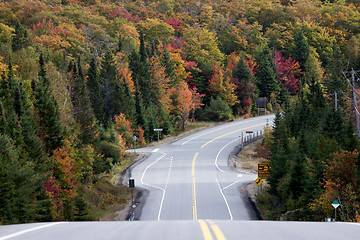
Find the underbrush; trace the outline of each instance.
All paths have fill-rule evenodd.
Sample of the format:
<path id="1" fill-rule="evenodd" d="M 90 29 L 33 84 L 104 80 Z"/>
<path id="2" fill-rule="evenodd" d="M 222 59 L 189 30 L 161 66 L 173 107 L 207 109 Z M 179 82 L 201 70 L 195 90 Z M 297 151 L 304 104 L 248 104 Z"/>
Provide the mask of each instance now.
<path id="1" fill-rule="evenodd" d="M 116 212 L 122 210 L 125 206 L 131 199 L 131 190 L 126 186 L 121 186 L 115 185 L 111 183 L 112 175 L 108 174 L 100 177 L 96 183 L 89 185 L 82 186 L 80 192 L 88 206 L 88 220 L 96 220 L 94 221 L 102 220 L 112 220 L 113 218 L 109 217 L 109 214 L 115 216 Z M 107 215 L 106 219 L 103 217 Z"/>

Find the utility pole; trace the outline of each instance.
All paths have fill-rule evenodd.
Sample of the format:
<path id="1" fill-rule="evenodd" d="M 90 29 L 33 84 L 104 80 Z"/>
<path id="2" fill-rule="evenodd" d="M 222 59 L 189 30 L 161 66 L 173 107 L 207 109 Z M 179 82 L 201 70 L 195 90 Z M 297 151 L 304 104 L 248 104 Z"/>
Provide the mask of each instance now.
<path id="1" fill-rule="evenodd" d="M 330 96 L 334 95 L 335 99 L 335 111 L 339 110 L 338 109 L 338 95 L 339 93 L 335 91 L 334 94 L 330 94 L 328 95 L 332 95 Z"/>
<path id="2" fill-rule="evenodd" d="M 337 97 L 337 93 L 335 90 L 335 111 L 339 110 L 338 109 L 338 101 L 337 103 L 338 99 Z"/>
<path id="3" fill-rule="evenodd" d="M 343 72 L 343 74 L 352 87 L 353 97 L 355 112 L 356 121 L 357 133 L 359 139 L 360 137 L 359 120 L 359 113 L 357 103 L 356 93 L 355 88 L 355 73 L 360 71 L 354 71 L 353 69 L 349 72 Z M 347 79 L 345 73 L 351 73 L 351 82 Z"/>

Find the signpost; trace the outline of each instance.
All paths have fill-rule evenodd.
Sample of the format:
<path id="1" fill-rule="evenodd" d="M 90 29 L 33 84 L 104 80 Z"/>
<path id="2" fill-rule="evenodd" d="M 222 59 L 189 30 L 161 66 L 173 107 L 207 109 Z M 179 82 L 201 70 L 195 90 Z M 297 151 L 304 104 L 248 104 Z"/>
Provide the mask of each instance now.
<path id="1" fill-rule="evenodd" d="M 135 147 L 135 143 L 137 138 L 134 134 L 133 138 L 134 144 L 134 152 L 136 152 Z"/>
<path id="2" fill-rule="evenodd" d="M 131 188 L 132 203 L 133 206 L 133 189 L 135 186 L 135 180 L 133 179 L 129 179 L 129 188 Z"/>
<path id="3" fill-rule="evenodd" d="M 159 134 L 162 130 L 163 132 L 163 129 L 154 129 L 152 130 L 158 133 L 158 142 L 159 140 Z"/>
<path id="4" fill-rule="evenodd" d="M 270 176 L 269 169 L 270 167 L 268 163 L 259 163 L 258 166 L 258 178 L 263 179 L 265 179 Z"/>
<path id="5" fill-rule="evenodd" d="M 336 220 L 336 210 L 340 205 L 340 204 L 336 199 L 332 204 L 333 208 L 334 206 L 335 212 L 335 222 Z"/>

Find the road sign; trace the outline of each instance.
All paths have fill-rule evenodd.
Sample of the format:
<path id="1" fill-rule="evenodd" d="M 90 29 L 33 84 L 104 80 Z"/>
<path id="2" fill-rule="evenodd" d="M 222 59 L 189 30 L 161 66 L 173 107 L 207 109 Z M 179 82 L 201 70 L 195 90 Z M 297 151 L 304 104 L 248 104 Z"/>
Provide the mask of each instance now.
<path id="1" fill-rule="evenodd" d="M 270 167 L 268 163 L 259 163 L 258 166 L 258 177 L 262 179 L 265 179 L 270 176 L 269 170 L 269 166 Z"/>
<path id="2" fill-rule="evenodd" d="M 153 129 L 153 131 L 163 131 L 163 129 Z"/>
<path id="3" fill-rule="evenodd" d="M 257 178 L 254 182 L 259 186 L 263 183 L 263 182 L 261 178 Z"/>
<path id="4" fill-rule="evenodd" d="M 340 206 L 340 204 L 336 199 L 332 204 L 332 205 L 335 209 Z"/>
<path id="5" fill-rule="evenodd" d="M 336 199 L 332 204 L 333 208 L 334 206 L 335 212 L 335 222 L 336 220 L 336 212 L 337 208 L 341 205 L 340 204 Z"/>
<path id="6" fill-rule="evenodd" d="M 134 134 L 133 139 L 135 142 L 137 138 Z"/>

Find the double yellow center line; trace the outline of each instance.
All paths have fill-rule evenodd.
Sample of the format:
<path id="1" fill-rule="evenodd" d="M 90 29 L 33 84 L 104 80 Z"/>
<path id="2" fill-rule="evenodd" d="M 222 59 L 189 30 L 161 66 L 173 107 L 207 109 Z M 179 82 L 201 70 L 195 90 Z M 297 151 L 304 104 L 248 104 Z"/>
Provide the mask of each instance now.
<path id="1" fill-rule="evenodd" d="M 213 236 L 208 225 L 210 225 L 211 229 L 215 236 L 217 240 L 226 240 L 226 239 L 223 233 L 219 227 L 219 226 L 214 223 L 214 222 L 210 220 L 206 220 L 206 222 L 203 220 L 198 220 L 199 223 L 203 234 L 204 240 L 213 240 Z"/>
<path id="2" fill-rule="evenodd" d="M 213 240 L 213 236 L 210 229 L 209 230 L 208 224 L 209 224 L 217 240 L 226 240 L 225 236 L 224 235 L 220 229 L 218 225 L 217 225 L 213 222 L 209 220 L 203 221 L 205 220 L 198 220 L 197 214 L 196 197 L 195 173 L 195 164 L 198 154 L 198 152 L 196 152 L 193 158 L 192 163 L 192 189 L 193 209 L 193 220 L 197 220 L 199 223 L 203 234 L 204 240 Z"/>

